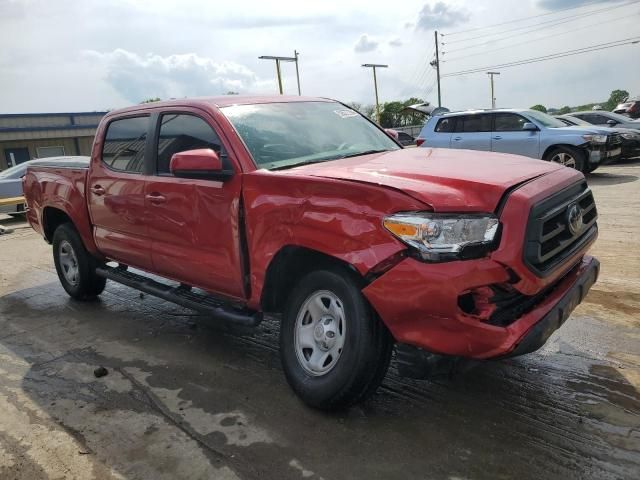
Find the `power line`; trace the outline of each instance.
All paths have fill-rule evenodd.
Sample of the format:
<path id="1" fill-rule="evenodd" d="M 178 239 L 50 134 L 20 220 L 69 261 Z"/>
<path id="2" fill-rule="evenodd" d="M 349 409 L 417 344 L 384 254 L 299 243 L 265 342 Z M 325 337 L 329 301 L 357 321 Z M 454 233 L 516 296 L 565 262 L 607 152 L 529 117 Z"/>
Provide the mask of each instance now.
<path id="1" fill-rule="evenodd" d="M 449 45 L 494 36 L 534 27 L 537 27 L 525 32 L 521 32 L 520 35 L 528 33 L 542 29 L 567 23 L 574 21 L 600 13 L 631 5 L 639 2 L 640 0 L 635 0 L 615 6 L 594 10 L 580 14 L 567 17 L 563 17 L 559 19 L 554 19 L 530 25 L 517 27 L 499 32 L 490 33 L 464 39 L 455 40 L 450 42 L 442 43 L 445 45 Z M 499 39 L 495 39 L 494 41 L 499 41 Z"/>
<path id="2" fill-rule="evenodd" d="M 579 30 L 581 30 L 629 18 L 629 15 L 625 15 L 613 19 L 605 20 L 598 22 L 557 33 L 553 33 L 529 39 L 522 42 L 510 44 L 506 46 L 480 52 L 446 59 L 442 62 L 450 62 L 486 54 L 489 53 L 499 51 L 522 45 L 529 44 L 533 41 L 543 40 L 547 38 L 560 36 L 569 34 Z M 466 50 L 493 43 L 496 41 L 491 41 L 469 47 L 466 49 L 458 49 L 453 51 Z"/>
<path id="3" fill-rule="evenodd" d="M 482 72 L 491 69 L 506 68 L 549 60 L 601 50 L 612 48 L 620 46 L 640 43 L 640 37 L 629 38 L 582 48 L 563 52 L 559 52 L 543 56 L 530 58 L 497 65 L 493 65 L 481 67 L 445 74 L 441 77 L 450 77 Z"/>
<path id="4" fill-rule="evenodd" d="M 556 10 L 554 11 L 532 16 L 524 17 L 503 22 L 469 29 L 445 34 L 442 34 L 442 36 L 449 36 L 476 31 L 492 28 L 499 26 L 515 23 L 523 21 L 555 14 L 570 10 L 580 9 L 600 2 L 600 0 L 596 0 L 585 4 L 577 6 Z"/>

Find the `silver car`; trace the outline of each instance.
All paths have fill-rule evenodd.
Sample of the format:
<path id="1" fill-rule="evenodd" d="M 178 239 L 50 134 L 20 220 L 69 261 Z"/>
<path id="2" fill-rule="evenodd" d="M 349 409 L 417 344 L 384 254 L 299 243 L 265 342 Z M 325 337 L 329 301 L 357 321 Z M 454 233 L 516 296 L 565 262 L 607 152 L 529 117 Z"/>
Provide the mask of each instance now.
<path id="1" fill-rule="evenodd" d="M 524 109 L 497 109 L 455 112 L 431 117 L 421 131 L 418 142 L 423 139 L 422 147 L 432 147 L 481 150 L 516 154 L 559 163 L 586 173 L 593 171 L 600 165 L 617 159 L 621 153 L 621 139 L 619 134 L 602 132 L 598 127 L 569 127 L 561 121 L 542 112 Z"/>

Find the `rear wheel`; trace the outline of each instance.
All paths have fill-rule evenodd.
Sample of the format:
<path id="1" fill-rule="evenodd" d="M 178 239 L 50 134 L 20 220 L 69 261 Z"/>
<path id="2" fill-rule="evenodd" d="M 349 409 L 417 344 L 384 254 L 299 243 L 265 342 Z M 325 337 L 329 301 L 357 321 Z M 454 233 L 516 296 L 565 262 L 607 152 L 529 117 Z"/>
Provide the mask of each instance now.
<path id="1" fill-rule="evenodd" d="M 586 162 L 584 153 L 577 149 L 569 147 L 556 147 L 547 153 L 545 160 L 560 164 L 584 172 Z"/>
<path id="2" fill-rule="evenodd" d="M 71 297 L 81 300 L 93 298 L 102 293 L 106 284 L 106 279 L 96 275 L 95 270 L 98 263 L 86 250 L 79 235 L 73 226 L 67 223 L 59 226 L 55 231 L 53 237 L 53 253 L 57 274 L 64 289 Z"/>
<path id="3" fill-rule="evenodd" d="M 326 410 L 333 410 L 347 407 L 365 399 L 374 393 L 384 377 L 388 367 L 393 343 L 391 336 L 365 300 L 353 275 L 346 270 L 338 269 L 318 270 L 307 275 L 294 290 L 285 309 L 280 336 L 281 357 L 286 378 L 297 395 L 309 406 Z"/>

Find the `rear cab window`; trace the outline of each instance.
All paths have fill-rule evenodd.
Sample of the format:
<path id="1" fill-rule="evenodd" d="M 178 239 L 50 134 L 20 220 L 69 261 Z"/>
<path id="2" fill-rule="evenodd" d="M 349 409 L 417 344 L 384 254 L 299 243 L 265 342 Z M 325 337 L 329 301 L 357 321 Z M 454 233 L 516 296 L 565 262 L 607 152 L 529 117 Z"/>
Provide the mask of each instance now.
<path id="1" fill-rule="evenodd" d="M 129 173 L 143 173 L 146 142 L 150 119 L 149 115 L 119 119 L 117 119 L 109 123 L 106 133 L 102 153 L 102 162 L 108 166 L 112 170 Z"/>

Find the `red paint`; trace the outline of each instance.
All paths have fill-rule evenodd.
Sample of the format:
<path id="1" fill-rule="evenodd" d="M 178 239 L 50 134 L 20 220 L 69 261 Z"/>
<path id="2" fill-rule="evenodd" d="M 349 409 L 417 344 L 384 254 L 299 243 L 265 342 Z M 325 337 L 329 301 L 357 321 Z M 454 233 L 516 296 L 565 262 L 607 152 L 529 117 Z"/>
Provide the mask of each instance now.
<path id="1" fill-rule="evenodd" d="M 183 152 L 180 152 L 173 155 L 170 161 L 170 172 L 183 171 L 218 171 L 222 170 L 222 162 L 216 153 L 210 149 L 200 149 Z"/>
<path id="2" fill-rule="evenodd" d="M 533 204 L 582 178 L 578 172 L 545 162 L 497 153 L 455 150 L 407 149 L 340 160 L 274 172 L 257 170 L 243 143 L 218 107 L 231 105 L 273 102 L 330 101 L 300 97 L 226 97 L 153 103 L 108 113 L 97 130 L 89 171 L 44 167 L 30 168 L 24 182 L 31 226 L 42 233 L 42 215 L 48 206 L 68 213 L 90 252 L 198 287 L 258 310 L 268 267 L 281 248 L 299 246 L 327 254 L 351 265 L 363 276 L 376 277 L 362 291 L 397 340 L 437 352 L 486 359 L 508 353 L 522 336 L 554 306 L 584 268 L 586 247 L 565 262 L 565 266 L 546 278 L 536 277 L 522 262 L 527 213 Z M 218 132 L 235 174 L 225 181 L 184 179 L 166 175 L 118 173 L 105 167 L 100 157 L 107 122 L 126 115 L 181 112 L 199 115 Z M 501 205 L 502 240 L 498 249 L 483 259 L 430 264 L 406 257 L 407 247 L 382 227 L 383 216 L 399 211 L 494 212 Z M 510 271 L 518 276 L 511 287 L 529 296 L 556 282 L 552 293 L 531 311 L 504 329 L 484 323 L 492 308 L 481 300 L 489 295 L 487 285 L 512 281 Z M 180 154 L 172 160 L 172 168 L 199 169 L 208 161 L 207 170 L 221 169 L 221 160 L 201 151 Z M 466 314 L 458 307 L 458 297 L 467 291 L 477 296 L 481 315 Z M 506 192 L 520 184 L 513 192 L 503 202 Z"/>

